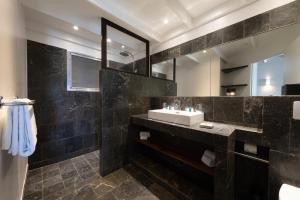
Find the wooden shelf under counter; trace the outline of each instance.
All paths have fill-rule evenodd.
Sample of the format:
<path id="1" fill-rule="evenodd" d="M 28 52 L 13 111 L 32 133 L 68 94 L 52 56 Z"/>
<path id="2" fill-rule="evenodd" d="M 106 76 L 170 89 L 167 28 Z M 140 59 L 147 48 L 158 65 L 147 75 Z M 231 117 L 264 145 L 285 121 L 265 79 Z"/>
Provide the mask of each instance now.
<path id="1" fill-rule="evenodd" d="M 141 144 L 164 155 L 176 160 L 177 160 L 185 164 L 198 170 L 211 176 L 214 176 L 214 168 L 209 167 L 202 163 L 201 158 L 202 154 L 195 156 L 191 154 L 193 153 L 182 151 L 173 147 L 167 146 L 162 144 L 157 140 L 151 138 L 147 140 L 143 140 L 137 139 L 136 141 Z"/>

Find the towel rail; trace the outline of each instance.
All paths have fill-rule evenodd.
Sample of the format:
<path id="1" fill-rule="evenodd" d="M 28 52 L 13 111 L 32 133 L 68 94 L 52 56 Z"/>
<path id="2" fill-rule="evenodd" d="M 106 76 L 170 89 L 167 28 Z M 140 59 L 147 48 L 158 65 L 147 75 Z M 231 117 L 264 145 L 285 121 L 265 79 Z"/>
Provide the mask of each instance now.
<path id="1" fill-rule="evenodd" d="M 32 100 L 28 103 L 18 102 L 4 103 L 2 102 L 3 98 L 4 97 L 0 96 L 0 108 L 3 106 L 15 106 L 28 105 L 32 105 L 36 102 L 33 100 Z"/>

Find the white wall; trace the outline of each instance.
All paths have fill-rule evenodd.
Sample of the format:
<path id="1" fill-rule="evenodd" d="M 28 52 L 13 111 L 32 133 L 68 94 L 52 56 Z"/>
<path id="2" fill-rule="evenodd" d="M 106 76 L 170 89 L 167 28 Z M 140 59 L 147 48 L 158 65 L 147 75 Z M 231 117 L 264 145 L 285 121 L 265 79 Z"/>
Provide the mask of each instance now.
<path id="1" fill-rule="evenodd" d="M 0 20 L 1 27 L 0 30 L 0 74 L 0 95 L 6 97 L 13 97 L 17 96 L 22 97 L 26 97 L 26 51 L 25 28 L 23 10 L 18 0 L 0 0 L 0 11 L 1 15 Z M 23 184 L 26 176 L 27 164 L 27 159 L 9 156 L 6 151 L 0 151 L 0 200 L 14 200 L 21 199 Z"/>
<path id="2" fill-rule="evenodd" d="M 285 52 L 286 63 L 285 64 L 284 83 L 287 84 L 299 84 L 300 82 L 300 39 L 300 35 L 288 48 Z"/>
<path id="3" fill-rule="evenodd" d="M 221 67 L 221 60 L 218 56 L 214 55 L 212 55 L 211 58 L 211 79 L 210 83 L 211 91 L 211 96 L 219 96 L 220 94 L 220 88 L 221 72 L 220 73 Z"/>
<path id="4" fill-rule="evenodd" d="M 182 62 L 185 64 L 180 64 L 176 66 L 176 71 L 177 93 L 178 96 L 212 96 L 210 95 L 219 96 L 220 76 L 220 58 L 216 56 L 212 55 L 213 56 L 208 56 L 202 57 L 201 62 L 197 63 L 198 62 Z"/>
<path id="5" fill-rule="evenodd" d="M 256 94 L 252 94 L 252 96 L 280 96 L 281 94 L 281 90 L 283 83 L 284 57 L 280 56 L 277 56 L 272 58 L 266 63 L 262 62 L 256 63 L 257 69 L 256 81 L 255 79 L 254 81 L 254 75 L 252 81 L 257 83 L 252 85 L 257 85 Z M 266 85 L 266 79 L 270 79 L 270 85 Z M 253 67 L 255 68 L 255 64 Z"/>
<path id="6" fill-rule="evenodd" d="M 239 70 L 234 71 L 229 73 L 225 73 L 221 72 L 222 74 L 221 86 L 222 85 L 231 85 L 248 84 L 248 86 L 236 87 L 235 86 L 236 92 L 236 96 L 249 96 L 250 94 L 250 79 L 251 75 L 250 74 L 251 70 L 250 65 L 249 67 L 243 68 Z M 225 93 L 225 89 L 223 89 L 223 94 L 221 95 L 226 95 Z"/>

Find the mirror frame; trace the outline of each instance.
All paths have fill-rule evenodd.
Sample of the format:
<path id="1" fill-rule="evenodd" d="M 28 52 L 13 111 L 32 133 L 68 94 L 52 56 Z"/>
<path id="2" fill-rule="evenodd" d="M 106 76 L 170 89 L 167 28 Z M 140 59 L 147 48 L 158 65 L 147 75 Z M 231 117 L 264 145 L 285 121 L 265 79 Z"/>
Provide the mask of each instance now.
<path id="1" fill-rule="evenodd" d="M 149 40 L 146 39 L 112 22 L 107 19 L 102 17 L 101 20 L 101 33 L 102 37 L 101 42 L 101 58 L 102 62 L 101 65 L 102 69 L 108 69 L 122 72 L 127 73 L 143 76 L 150 77 L 150 57 L 149 44 Z M 119 70 L 107 67 L 107 26 L 109 26 L 130 36 L 145 43 L 146 47 L 146 74 L 141 74 Z"/>
<path id="2" fill-rule="evenodd" d="M 150 65 L 150 77 L 152 78 L 164 80 L 169 81 L 176 82 L 176 58 L 172 58 L 173 62 L 173 79 L 171 80 L 162 78 L 156 77 L 152 75 L 152 65 L 153 65 L 151 62 Z M 160 63 L 156 63 L 154 64 L 159 64 Z M 169 60 L 171 60 L 170 58 Z M 164 62 L 163 60 L 162 62 Z"/>

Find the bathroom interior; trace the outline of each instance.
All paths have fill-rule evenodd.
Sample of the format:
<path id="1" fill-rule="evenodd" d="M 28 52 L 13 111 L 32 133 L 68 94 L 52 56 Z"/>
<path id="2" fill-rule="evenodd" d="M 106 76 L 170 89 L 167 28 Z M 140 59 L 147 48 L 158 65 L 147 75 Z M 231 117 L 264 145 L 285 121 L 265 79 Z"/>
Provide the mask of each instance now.
<path id="1" fill-rule="evenodd" d="M 0 70 L 0 200 L 205 200 L 300 200 L 300 0 L 105 0 L 0 0 Z"/>

